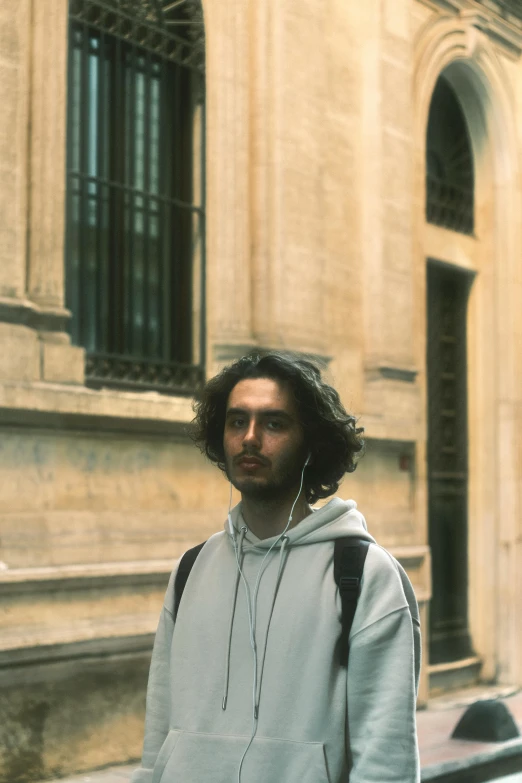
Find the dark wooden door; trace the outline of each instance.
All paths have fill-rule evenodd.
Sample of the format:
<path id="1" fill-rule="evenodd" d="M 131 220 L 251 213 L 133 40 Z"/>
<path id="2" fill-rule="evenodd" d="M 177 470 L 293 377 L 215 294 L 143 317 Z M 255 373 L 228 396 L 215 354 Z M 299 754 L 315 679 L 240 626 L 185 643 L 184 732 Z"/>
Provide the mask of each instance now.
<path id="1" fill-rule="evenodd" d="M 429 541 L 432 558 L 432 597 L 430 609 L 430 663 L 441 663 L 468 657 L 472 652 L 468 626 L 468 469 L 467 350 L 466 317 L 468 296 L 473 276 L 456 268 L 436 262 L 429 262 L 427 269 L 427 313 L 428 329 L 427 352 L 428 394 L 428 465 Z"/>

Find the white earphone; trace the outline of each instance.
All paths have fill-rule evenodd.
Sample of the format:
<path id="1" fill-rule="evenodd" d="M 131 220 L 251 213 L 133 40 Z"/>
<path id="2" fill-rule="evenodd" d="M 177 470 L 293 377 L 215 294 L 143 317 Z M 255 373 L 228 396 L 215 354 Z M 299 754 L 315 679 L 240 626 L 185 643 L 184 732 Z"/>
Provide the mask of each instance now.
<path id="1" fill-rule="evenodd" d="M 256 701 L 257 669 L 257 650 L 255 642 L 255 626 L 256 604 L 259 585 L 266 566 L 266 561 L 276 545 L 283 539 L 291 524 L 294 509 L 303 488 L 304 480 L 304 473 L 312 457 L 313 453 L 309 452 L 301 472 L 301 478 L 299 490 L 293 503 L 285 529 L 274 542 L 266 553 L 261 564 L 256 580 L 252 598 L 250 594 L 250 590 L 241 567 L 235 532 L 231 517 L 232 491 L 232 485 L 230 481 L 230 493 L 228 517 L 228 529 L 232 538 L 237 567 L 244 584 L 248 611 L 250 640 L 254 658 L 253 701 L 253 721 L 251 737 L 239 764 L 237 782 L 241 783 L 241 773 L 244 760 L 257 732 L 257 723 L 258 717 Z"/>

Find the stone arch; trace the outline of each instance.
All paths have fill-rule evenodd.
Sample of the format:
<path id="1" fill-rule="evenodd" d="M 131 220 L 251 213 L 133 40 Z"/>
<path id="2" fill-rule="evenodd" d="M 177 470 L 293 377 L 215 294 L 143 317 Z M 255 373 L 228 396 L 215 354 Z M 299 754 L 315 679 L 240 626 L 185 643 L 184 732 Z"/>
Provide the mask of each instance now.
<path id="1" fill-rule="evenodd" d="M 516 618 L 516 594 L 507 585 L 516 582 L 515 520 L 518 516 L 518 495 L 516 469 L 519 459 L 510 433 L 517 423 L 514 401 L 520 394 L 520 368 L 515 349 L 516 299 L 512 284 L 520 248 L 519 212 L 520 208 L 518 149 L 513 96 L 501 60 L 486 35 L 473 25 L 473 18 L 443 16 L 430 22 L 420 31 L 415 44 L 413 89 L 415 168 L 414 231 L 415 257 L 418 261 L 416 283 L 419 302 L 426 302 L 425 274 L 426 254 L 423 242 L 426 159 L 426 133 L 431 97 L 438 78 L 443 73 L 458 96 L 468 123 L 477 174 L 475 207 L 477 218 L 474 257 L 461 263 L 477 273 L 468 316 L 471 355 L 468 375 L 470 383 L 470 570 L 469 593 L 470 625 L 474 645 L 483 661 L 483 674 L 487 679 L 520 680 L 522 673 L 516 651 L 520 630 Z M 419 363 L 423 368 L 425 360 L 425 341 L 419 343 Z M 425 334 L 426 314 L 422 304 L 419 334 Z"/>
<path id="2" fill-rule="evenodd" d="M 438 76 L 451 66 L 456 67 L 466 77 L 476 100 L 483 107 L 486 121 L 504 149 L 516 149 L 516 135 L 512 109 L 514 101 L 500 59 L 485 34 L 473 26 L 472 21 L 442 17 L 426 26 L 417 37 L 414 56 L 415 138 L 420 141 L 424 136 L 431 98 Z M 500 154 L 497 163 L 505 175 L 510 168 L 507 156 Z M 466 97 L 462 90 L 462 82 L 455 87 L 459 92 L 459 98 L 465 102 Z M 425 142 L 420 152 L 424 153 Z"/>

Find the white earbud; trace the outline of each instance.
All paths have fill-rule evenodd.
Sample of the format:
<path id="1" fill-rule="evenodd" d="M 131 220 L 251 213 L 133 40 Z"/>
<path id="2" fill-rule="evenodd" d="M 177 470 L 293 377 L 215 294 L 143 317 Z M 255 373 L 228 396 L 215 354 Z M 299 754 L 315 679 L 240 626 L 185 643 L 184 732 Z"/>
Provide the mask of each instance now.
<path id="1" fill-rule="evenodd" d="M 228 526 L 229 532 L 232 537 L 234 537 L 234 529 L 230 514 L 229 512 L 228 519 Z"/>
<path id="2" fill-rule="evenodd" d="M 230 481 L 230 486 L 229 505 L 227 518 L 228 520 L 228 527 L 229 533 L 233 539 L 235 544 L 235 530 L 232 521 L 231 517 L 232 497 L 232 484 Z"/>
<path id="3" fill-rule="evenodd" d="M 309 452 L 305 462 L 304 464 L 304 468 L 306 468 L 310 461 L 313 453 Z"/>

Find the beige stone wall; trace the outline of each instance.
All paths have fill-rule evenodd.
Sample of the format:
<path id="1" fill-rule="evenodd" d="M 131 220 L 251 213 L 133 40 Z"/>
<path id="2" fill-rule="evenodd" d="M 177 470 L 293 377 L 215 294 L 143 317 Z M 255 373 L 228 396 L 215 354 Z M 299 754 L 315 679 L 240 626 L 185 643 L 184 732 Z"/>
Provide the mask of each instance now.
<path id="1" fill-rule="evenodd" d="M 437 258 L 476 273 L 468 310 L 470 462 L 469 524 L 471 633 L 484 678 L 522 684 L 520 454 L 521 394 L 521 212 L 519 160 L 522 147 L 522 71 L 520 31 L 484 5 L 469 1 L 369 0 L 363 4 L 334 0 L 325 8 L 312 0 L 205 0 L 207 45 L 207 375 L 254 345 L 290 348 L 313 353 L 328 364 L 327 374 L 367 431 L 367 454 L 355 473 L 345 478 L 339 494 L 356 499 L 372 531 L 407 567 L 420 600 L 426 646 L 430 574 L 427 522 L 426 459 L 426 258 Z M 0 9 L 0 557 L 0 587 L 7 597 L 0 608 L 0 681 L 9 719 L 0 736 L 0 781 L 13 782 L 21 763 L 33 779 L 139 755 L 146 661 L 168 573 L 182 551 L 221 527 L 228 503 L 227 485 L 189 443 L 190 399 L 84 388 L 84 350 L 71 345 L 64 330 L 64 217 L 67 0 L 8 0 Z M 466 237 L 425 224 L 424 214 L 426 120 L 433 88 L 445 68 L 470 124 L 477 173 L 475 237 Z M 72 767 L 57 739 L 86 692 L 93 694 L 92 709 L 78 714 L 66 740 L 76 761 Z M 128 679 L 114 679 L 107 695 L 107 659 L 128 665 Z M 426 653 L 419 701 L 429 697 Z M 4 750 L 14 739 L 19 750 L 7 760 Z M 34 734 L 38 739 L 36 756 L 26 756 Z M 30 697 L 26 682 L 39 683 Z"/>
<path id="2" fill-rule="evenodd" d="M 0 498 L 0 517 L 2 521 L 2 560 L 12 569 L 170 558 L 174 561 L 191 542 L 198 543 L 198 537 L 207 537 L 218 528 L 226 514 L 225 498 L 226 486 L 218 471 L 206 463 L 188 439 L 126 433 L 35 430 L 31 432 L 15 426 L 4 430 L 0 450 L 0 471 L 3 478 L 3 488 Z"/>
<path id="3" fill-rule="evenodd" d="M 25 264 L 27 229 L 26 223 L 27 205 L 27 146 L 29 115 L 30 21 L 30 0 L 23 0 L 18 3 L 4 3 L 0 11 L 0 102 L 3 107 L 0 124 L 0 176 L 3 184 L 0 190 L 0 297 L 10 298 L 23 296 L 25 288 Z"/>

